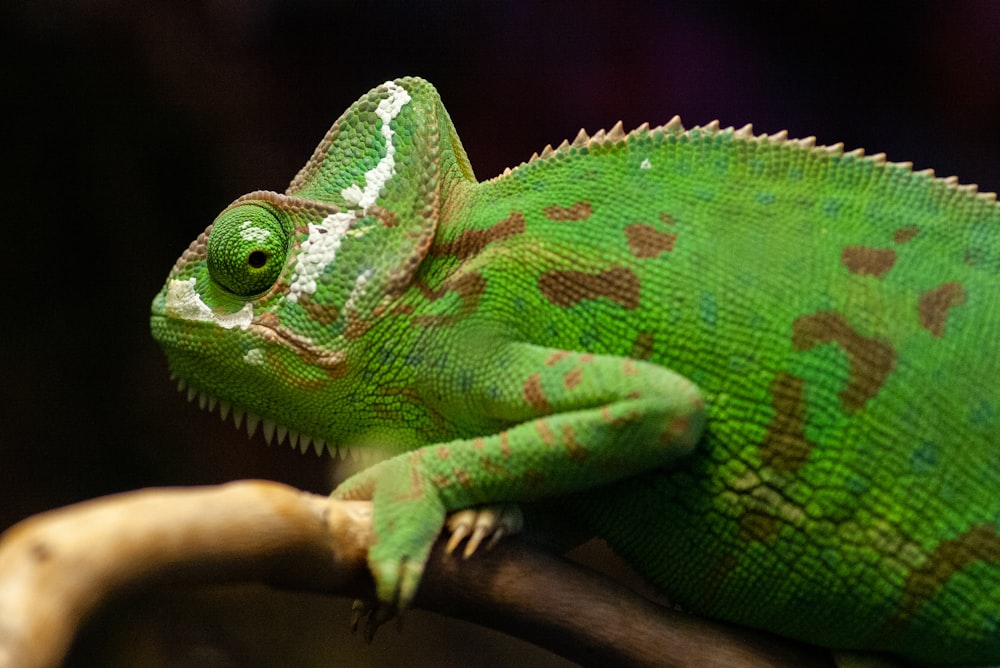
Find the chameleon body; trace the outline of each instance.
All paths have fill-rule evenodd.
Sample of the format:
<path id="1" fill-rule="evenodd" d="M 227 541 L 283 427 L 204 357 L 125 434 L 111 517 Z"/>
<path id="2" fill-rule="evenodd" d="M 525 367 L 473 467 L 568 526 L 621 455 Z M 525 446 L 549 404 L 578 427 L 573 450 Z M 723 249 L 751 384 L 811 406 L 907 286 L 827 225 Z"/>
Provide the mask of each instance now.
<path id="1" fill-rule="evenodd" d="M 1000 210 L 993 195 L 862 152 L 713 125 L 684 129 L 677 119 L 661 127 L 580 135 L 489 181 L 478 183 L 436 90 L 420 78 L 390 81 L 362 97 L 337 121 L 285 193 L 255 192 L 236 200 L 182 255 L 153 304 L 152 331 L 166 352 L 172 373 L 198 394 L 302 446 L 375 449 L 392 456 L 344 481 L 334 496 L 373 499 L 376 542 L 369 557 L 381 601 L 402 607 L 410 601 L 446 513 L 480 504 L 523 502 L 583 521 L 655 585 L 694 611 L 836 648 L 884 650 L 927 664 L 1000 662 L 1000 411 L 997 280 L 1000 275 Z"/>

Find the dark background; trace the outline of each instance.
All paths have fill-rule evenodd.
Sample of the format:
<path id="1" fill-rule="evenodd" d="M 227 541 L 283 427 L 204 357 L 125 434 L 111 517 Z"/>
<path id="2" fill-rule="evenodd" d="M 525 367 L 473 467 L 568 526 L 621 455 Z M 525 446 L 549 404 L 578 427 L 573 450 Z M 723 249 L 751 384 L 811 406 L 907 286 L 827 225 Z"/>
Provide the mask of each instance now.
<path id="1" fill-rule="evenodd" d="M 36 1 L 5 3 L 0 11 L 2 134 L 4 304 L 0 321 L 0 529 L 32 513 L 108 493 L 148 486 L 206 484 L 246 477 L 270 477 L 316 491 L 329 490 L 329 471 L 314 458 L 254 441 L 187 403 L 170 384 L 162 357 L 148 333 L 147 308 L 179 252 L 235 197 L 256 189 L 283 190 L 341 110 L 373 86 L 400 75 L 419 74 L 436 84 L 481 180 L 519 163 L 546 144 L 623 121 L 627 129 L 680 114 L 685 124 L 753 122 L 757 129 L 881 152 L 995 192 L 1000 186 L 1000 4 L 989 0 L 946 2 L 597 2 L 341 1 Z"/>

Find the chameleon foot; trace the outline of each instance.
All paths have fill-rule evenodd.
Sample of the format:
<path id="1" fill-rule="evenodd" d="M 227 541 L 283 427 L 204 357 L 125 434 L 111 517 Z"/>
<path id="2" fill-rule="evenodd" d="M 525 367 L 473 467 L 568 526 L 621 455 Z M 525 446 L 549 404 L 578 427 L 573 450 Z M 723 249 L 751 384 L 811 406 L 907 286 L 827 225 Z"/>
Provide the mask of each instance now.
<path id="1" fill-rule="evenodd" d="M 512 504 L 495 504 L 456 512 L 448 517 L 447 526 L 451 534 L 446 547 L 446 553 L 451 554 L 464 539 L 468 538 L 462 557 L 467 558 L 474 554 L 484 539 L 489 538 L 486 549 L 492 549 L 499 540 L 505 536 L 518 533 L 523 529 L 524 519 L 519 506 Z"/>

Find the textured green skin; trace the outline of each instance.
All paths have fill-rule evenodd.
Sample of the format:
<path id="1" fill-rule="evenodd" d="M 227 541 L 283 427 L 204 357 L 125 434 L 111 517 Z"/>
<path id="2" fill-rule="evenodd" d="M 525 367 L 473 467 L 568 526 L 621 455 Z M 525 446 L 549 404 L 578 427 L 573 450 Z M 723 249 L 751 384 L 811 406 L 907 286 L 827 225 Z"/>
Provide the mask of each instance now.
<path id="1" fill-rule="evenodd" d="M 401 452 L 346 481 L 334 496 L 374 499 L 377 543 L 369 557 L 382 601 L 405 605 L 414 594 L 426 557 L 448 511 L 481 503 L 561 497 L 555 511 L 580 517 L 656 586 L 693 610 L 832 647 L 888 650 L 925 663 L 1000 663 L 1000 447 L 997 277 L 1000 272 L 1000 210 L 994 198 L 874 157 L 713 126 L 685 131 L 678 125 L 582 138 L 482 184 L 477 182 L 435 89 L 419 78 L 396 81 L 410 98 L 391 120 L 391 139 L 371 110 L 389 93 L 376 88 L 343 115 L 285 195 L 254 192 L 232 206 L 267 202 L 274 216 L 279 248 L 263 294 L 235 296 L 217 284 L 228 269 L 208 270 L 205 232 L 180 259 L 153 305 L 152 328 L 175 374 L 195 389 L 329 443 Z M 362 210 L 348 235 L 309 298 L 288 298 L 308 229 L 328 215 Z M 193 320 L 168 297 L 170 282 L 193 279 L 193 289 L 214 314 L 253 313 L 252 325 L 223 328 L 205 315 Z M 388 143 L 394 146 L 394 173 L 367 210 L 341 192 L 384 158 Z"/>

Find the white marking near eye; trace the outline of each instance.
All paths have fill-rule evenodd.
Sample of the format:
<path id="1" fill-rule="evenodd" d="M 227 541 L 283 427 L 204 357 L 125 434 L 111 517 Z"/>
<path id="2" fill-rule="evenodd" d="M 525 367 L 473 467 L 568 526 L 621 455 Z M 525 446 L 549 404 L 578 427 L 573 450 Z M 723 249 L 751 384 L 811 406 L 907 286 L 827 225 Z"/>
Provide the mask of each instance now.
<path id="1" fill-rule="evenodd" d="M 346 212 L 337 212 L 329 215 L 319 224 L 308 224 L 308 235 L 302 243 L 290 283 L 289 288 L 288 300 L 297 304 L 300 294 L 312 295 L 317 290 L 317 280 L 324 270 L 333 262 L 345 236 L 357 218 L 356 213 Z"/>
<path id="2" fill-rule="evenodd" d="M 243 357 L 244 362 L 253 366 L 260 366 L 264 364 L 266 360 L 263 351 L 258 348 L 253 348 L 246 352 Z"/>
<path id="3" fill-rule="evenodd" d="M 648 170 L 651 169 L 652 165 L 649 159 L 647 158 L 640 163 L 640 169 L 644 170 Z"/>
<path id="4" fill-rule="evenodd" d="M 254 226 L 253 221 L 247 220 L 240 224 L 240 236 L 245 241 L 262 243 L 267 240 L 271 233 L 269 230 Z"/>
<path id="5" fill-rule="evenodd" d="M 350 312 L 356 310 L 356 302 L 364 293 L 365 287 L 368 281 L 374 273 L 374 269 L 370 268 L 363 272 L 358 276 L 346 302 L 344 308 L 345 312 Z"/>
<path id="6" fill-rule="evenodd" d="M 411 99 L 406 90 L 389 80 L 384 84 L 388 89 L 388 96 L 380 101 L 375 112 L 381 122 L 380 131 L 385 141 L 385 152 L 376 166 L 365 173 L 365 185 L 363 189 L 356 183 L 341 190 L 341 194 L 348 205 L 359 207 L 366 210 L 374 204 L 381 190 L 395 173 L 395 158 L 396 148 L 392 141 L 395 134 L 390 123 L 397 117 L 401 110 Z"/>
<path id="7" fill-rule="evenodd" d="M 167 316 L 185 320 L 211 322 L 225 329 L 237 328 L 242 329 L 247 329 L 253 321 L 253 311 L 251 303 L 245 303 L 241 309 L 234 313 L 217 313 L 203 301 L 195 289 L 196 279 L 193 277 L 186 280 L 172 279 L 168 282 L 165 307 L 165 312 Z"/>

